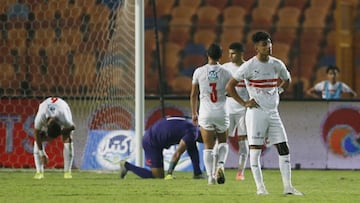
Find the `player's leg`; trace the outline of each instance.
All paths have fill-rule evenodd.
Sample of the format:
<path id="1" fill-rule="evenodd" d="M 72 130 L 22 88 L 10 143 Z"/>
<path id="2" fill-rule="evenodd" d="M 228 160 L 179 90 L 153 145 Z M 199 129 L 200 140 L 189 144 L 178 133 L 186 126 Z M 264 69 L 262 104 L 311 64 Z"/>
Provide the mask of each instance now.
<path id="1" fill-rule="evenodd" d="M 64 167 L 64 178 L 67 179 L 71 179 L 72 177 L 71 171 L 74 157 L 74 150 L 72 138 L 73 131 L 72 131 L 62 135 L 62 137 L 64 145 L 63 151 Z"/>
<path id="2" fill-rule="evenodd" d="M 244 180 L 245 178 L 244 173 L 246 166 L 247 161 L 249 154 L 249 146 L 248 142 L 247 137 L 246 135 L 240 135 L 239 137 L 238 135 L 239 149 L 239 164 L 238 171 L 236 176 L 236 180 Z"/>
<path id="3" fill-rule="evenodd" d="M 202 127 L 200 127 L 201 134 L 203 141 L 204 145 L 203 154 L 203 159 L 206 171 L 208 178 L 208 184 L 215 184 L 215 180 L 213 176 L 214 174 L 214 169 L 213 167 L 214 163 L 214 159 L 216 155 L 213 150 L 214 149 L 215 141 L 215 131 L 211 127 L 206 129 Z"/>
<path id="4" fill-rule="evenodd" d="M 269 129 L 269 139 L 270 143 L 275 143 L 279 156 L 279 166 L 282 178 L 282 180 L 284 188 L 284 194 L 286 194 L 303 195 L 304 194 L 298 191 L 292 186 L 291 177 L 291 165 L 289 149 L 287 141 L 287 136 L 282 122 L 281 121 L 280 116 L 275 116 L 277 117 L 272 117 L 270 121 L 271 122 L 271 126 Z"/>
<path id="5" fill-rule="evenodd" d="M 257 195 L 267 195 L 268 193 L 265 187 L 262 174 L 260 158 L 261 157 L 262 147 L 264 141 L 267 125 L 268 125 L 266 120 L 267 116 L 266 113 L 261 110 L 256 108 L 252 108 L 247 110 L 246 117 L 245 117 L 248 136 L 249 146 L 250 150 L 250 161 L 251 169 L 253 176 L 257 189 Z"/>
<path id="6" fill-rule="evenodd" d="M 128 171 L 131 171 L 138 176 L 145 179 L 150 178 L 154 178 L 153 173 L 153 172 L 145 168 L 139 167 L 124 160 L 120 161 L 120 178 L 123 179 L 124 179 Z"/>
<path id="7" fill-rule="evenodd" d="M 227 141 L 227 129 L 226 131 L 221 133 L 217 133 L 218 142 L 217 151 L 218 157 L 217 155 L 216 172 L 216 179 L 219 185 L 225 183 L 225 169 L 224 165 L 228 155 L 229 147 L 226 141 Z"/>
<path id="8" fill-rule="evenodd" d="M 43 179 L 44 177 L 44 164 L 42 164 L 39 152 L 39 149 L 36 142 L 34 142 L 33 151 L 34 160 L 36 169 L 36 173 L 34 177 L 34 179 Z M 45 145 L 43 145 L 43 150 L 45 153 Z"/>
<path id="9" fill-rule="evenodd" d="M 240 114 L 237 127 L 238 140 L 239 148 L 239 164 L 238 171 L 236 176 L 236 180 L 244 180 L 245 178 L 244 173 L 247 161 L 249 154 L 249 147 L 247 138 L 247 134 L 245 120 L 245 112 L 242 114 Z"/>

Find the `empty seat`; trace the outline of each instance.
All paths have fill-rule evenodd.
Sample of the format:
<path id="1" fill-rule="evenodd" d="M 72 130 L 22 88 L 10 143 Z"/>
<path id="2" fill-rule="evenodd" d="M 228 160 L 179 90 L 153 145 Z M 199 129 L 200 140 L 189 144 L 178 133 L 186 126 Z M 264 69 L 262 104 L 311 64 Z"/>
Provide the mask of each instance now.
<path id="1" fill-rule="evenodd" d="M 247 14 L 251 14 L 250 13 L 257 1 L 255 0 L 232 0 L 231 3 L 231 5 L 236 6 L 240 6 L 244 8 L 246 10 Z"/>
<path id="2" fill-rule="evenodd" d="M 228 1 L 226 0 L 218 1 L 220 0 L 204 0 L 204 4 L 208 6 L 213 6 L 217 8 L 222 11 L 223 9 L 227 7 L 228 3 Z"/>
<path id="3" fill-rule="evenodd" d="M 169 24 L 169 30 L 167 38 L 169 41 L 177 43 L 182 46 L 186 46 L 185 45 L 190 39 L 190 33 L 192 24 L 190 23 L 192 22 L 187 19 L 178 18 L 172 19 Z"/>
<path id="4" fill-rule="evenodd" d="M 271 0 L 273 1 L 265 0 L 258 0 L 258 5 L 256 6 L 260 7 L 264 7 L 271 8 L 275 10 L 279 7 L 281 0 Z"/>
<path id="5" fill-rule="evenodd" d="M 197 10 L 196 15 L 197 19 L 196 26 L 197 29 L 206 29 L 216 31 L 218 27 L 219 15 L 220 17 L 221 12 L 217 7 L 211 6 L 202 6 Z"/>
<path id="6" fill-rule="evenodd" d="M 301 15 L 301 11 L 299 8 L 293 7 L 291 7 L 287 6 L 289 7 L 284 7 L 278 10 L 278 15 L 277 13 L 278 18 L 277 25 L 276 23 L 277 29 L 283 29 L 281 28 L 290 29 L 298 29 L 299 24 Z"/>
<path id="7" fill-rule="evenodd" d="M 205 30 L 199 30 L 195 32 L 193 38 L 194 43 L 201 44 L 202 44 L 206 47 L 209 47 L 212 42 L 213 44 L 216 40 L 217 36 L 215 32 L 213 32 Z"/>
<path id="8" fill-rule="evenodd" d="M 300 9 L 302 11 L 306 8 L 308 1 L 309 0 L 283 0 L 283 6 L 286 7 L 294 7 Z"/>
<path id="9" fill-rule="evenodd" d="M 173 9 L 171 11 L 171 17 L 172 19 L 176 19 L 180 18 L 185 19 L 189 21 L 191 21 L 193 16 L 195 15 L 196 11 L 197 8 L 196 8 L 192 6 L 187 6 L 183 5 L 185 6 L 179 6 L 173 7 Z"/>
<path id="10" fill-rule="evenodd" d="M 181 95 L 186 95 L 186 96 L 190 95 L 191 90 L 192 86 L 192 81 L 191 77 L 181 76 L 180 76 L 171 81 L 170 80 L 170 85 L 172 92 L 173 93 Z"/>
<path id="11" fill-rule="evenodd" d="M 200 6 L 202 4 L 202 0 L 182 0 L 178 2 L 178 6 L 187 6 L 196 8 Z"/>
<path id="12" fill-rule="evenodd" d="M 252 10 L 251 17 L 250 28 L 253 29 L 271 29 L 273 25 L 273 19 L 276 11 L 274 8 L 262 7 L 257 7 Z"/>
<path id="13" fill-rule="evenodd" d="M 230 20 L 235 18 L 236 19 L 240 19 L 245 20 L 245 18 L 247 14 L 247 12 L 243 7 L 239 6 L 230 6 L 226 8 L 222 11 L 223 21 L 225 21 Z"/>

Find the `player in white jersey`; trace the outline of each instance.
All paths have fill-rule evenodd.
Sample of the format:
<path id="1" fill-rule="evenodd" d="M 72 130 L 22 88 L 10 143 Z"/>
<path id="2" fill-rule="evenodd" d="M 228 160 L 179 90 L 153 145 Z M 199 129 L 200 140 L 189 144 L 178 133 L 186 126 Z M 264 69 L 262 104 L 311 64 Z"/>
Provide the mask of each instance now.
<path id="1" fill-rule="evenodd" d="M 64 165 L 64 178 L 68 179 L 72 178 L 71 171 L 73 160 L 74 151 L 73 147 L 72 136 L 75 126 L 72 119 L 72 114 L 69 106 L 63 99 L 56 97 L 49 97 L 40 104 L 37 112 L 35 117 L 34 126 L 34 135 L 35 139 L 34 146 L 34 158 L 36 169 L 36 173 L 33 179 L 40 179 L 44 178 L 44 167 L 47 163 L 48 157 L 45 151 L 45 147 L 44 143 L 53 140 L 61 134 L 64 145 L 63 151 Z"/>
<path id="2" fill-rule="evenodd" d="M 268 142 L 275 145 L 279 154 L 279 166 L 282 178 L 284 189 L 284 194 L 304 195 L 295 189 L 291 182 L 291 171 L 290 156 L 286 132 L 278 112 L 279 96 L 289 85 L 291 80 L 290 74 L 282 61 L 276 58 L 271 56 L 272 52 L 272 44 L 270 36 L 267 32 L 259 31 L 254 34 L 252 38 L 257 54 L 242 65 L 242 67 L 235 72 L 226 87 L 227 93 L 243 106 L 247 107 L 246 118 L 246 122 L 247 132 L 250 149 L 250 163 L 253 176 L 257 189 L 257 194 L 262 195 L 267 195 L 268 193 L 265 187 L 262 174 L 261 167 L 260 157 L 266 137 Z M 249 93 L 250 100 L 245 100 L 236 93 L 235 87 L 240 80 L 245 80 L 247 89 Z M 278 86 L 279 79 L 281 79 L 280 85 Z"/>
<path id="3" fill-rule="evenodd" d="M 229 137 L 237 138 L 239 146 L 239 162 L 238 171 L 236 175 L 236 180 L 244 180 L 245 178 L 244 173 L 248 156 L 249 149 L 246 130 L 245 119 L 246 108 L 240 104 L 231 97 L 227 97 L 226 105 L 229 116 Z M 231 61 L 222 65 L 232 73 L 239 69 L 241 65 L 245 62 L 244 57 L 244 48 L 243 44 L 238 42 L 230 43 L 229 50 L 229 57 Z M 241 80 L 236 86 L 235 88 L 238 95 L 245 100 L 249 99 L 248 93 L 246 89 L 244 80 Z"/>
<path id="4" fill-rule="evenodd" d="M 349 87 L 348 85 L 343 82 L 337 80 L 337 77 L 340 71 L 338 67 L 331 65 L 327 67 L 326 71 L 328 79 L 315 84 L 316 85 L 305 92 L 310 96 L 314 98 L 321 98 L 326 100 L 341 99 L 343 95 L 343 93 L 348 93 L 350 97 L 354 98 L 355 97 L 357 96 L 356 92 Z"/>
<path id="5" fill-rule="evenodd" d="M 227 157 L 228 151 L 227 137 L 229 122 L 226 110 L 226 97 L 225 86 L 227 82 L 231 77 L 231 73 L 225 69 L 218 63 L 222 55 L 222 50 L 220 46 L 216 44 L 211 44 L 207 51 L 208 59 L 208 64 L 197 68 L 193 74 L 192 87 L 190 99 L 193 123 L 196 125 L 200 125 L 200 129 L 204 145 L 203 157 L 209 184 L 215 184 L 215 178 L 219 184 L 223 184 L 225 182 L 224 169 L 224 164 Z M 213 151 L 216 138 L 218 143 L 217 151 Z M 198 110 L 198 99 L 200 100 L 199 109 L 199 113 Z"/>

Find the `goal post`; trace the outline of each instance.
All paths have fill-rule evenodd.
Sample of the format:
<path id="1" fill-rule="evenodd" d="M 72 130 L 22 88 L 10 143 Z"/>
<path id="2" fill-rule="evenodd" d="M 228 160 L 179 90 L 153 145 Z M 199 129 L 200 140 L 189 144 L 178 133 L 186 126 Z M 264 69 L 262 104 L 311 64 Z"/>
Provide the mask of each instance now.
<path id="1" fill-rule="evenodd" d="M 39 103 L 44 99 L 51 96 L 63 97 L 70 105 L 76 127 L 74 138 L 75 150 L 74 168 L 82 168 L 87 162 L 98 161 L 99 157 L 91 157 L 99 148 L 102 139 L 109 139 L 103 142 L 108 144 L 114 141 L 113 145 L 101 152 L 105 161 L 109 161 L 114 165 L 108 169 L 116 169 L 115 164 L 119 162 L 119 157 L 126 157 L 130 153 L 136 154 L 134 160 L 139 167 L 143 165 L 141 140 L 144 130 L 144 38 L 144 21 L 143 16 L 144 4 L 142 0 L 19 0 L 3 0 L 0 10 L 1 37 L 0 50 L 0 66 L 4 72 L 0 76 L 0 133 L 5 135 L 0 137 L 0 142 L 6 144 L 0 148 L 0 167 L 13 168 L 33 168 L 32 148 L 33 142 L 33 120 Z M 50 160 L 48 167 L 62 168 L 62 143 L 60 138 L 46 146 Z M 127 143 L 127 136 L 133 136 L 133 143 Z M 116 131 L 115 135 L 110 139 L 108 131 Z M 88 152 L 91 160 L 85 160 Z"/>

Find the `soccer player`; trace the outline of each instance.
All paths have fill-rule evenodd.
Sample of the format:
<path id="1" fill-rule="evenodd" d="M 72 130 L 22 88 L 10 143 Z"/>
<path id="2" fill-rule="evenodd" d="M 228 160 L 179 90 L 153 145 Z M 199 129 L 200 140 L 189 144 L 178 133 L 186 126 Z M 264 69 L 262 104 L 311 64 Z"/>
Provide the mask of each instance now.
<path id="1" fill-rule="evenodd" d="M 228 82 L 226 86 L 227 93 L 243 106 L 247 107 L 246 116 L 245 118 L 246 122 L 247 132 L 250 149 L 250 163 L 253 176 L 257 189 L 257 195 L 267 195 L 268 193 L 265 187 L 261 168 L 260 157 L 265 139 L 271 144 L 275 145 L 279 154 L 279 166 L 282 178 L 284 189 L 284 194 L 304 195 L 295 189 L 291 182 L 291 169 L 289 147 L 286 133 L 278 111 L 279 98 L 279 94 L 283 92 L 289 85 L 291 80 L 290 74 L 282 61 L 272 56 L 272 44 L 270 36 L 267 32 L 259 31 L 252 36 L 252 40 L 257 54 L 246 62 L 234 73 L 232 78 Z M 238 95 L 235 88 L 239 81 L 245 80 L 250 99 L 246 101 Z M 279 77 L 282 81 L 278 87 Z"/>
<path id="2" fill-rule="evenodd" d="M 198 139 L 198 128 L 184 118 L 180 117 L 166 117 L 158 121 L 147 130 L 143 138 L 142 143 L 145 153 L 145 164 L 151 168 L 150 170 L 136 166 L 124 160 L 120 161 L 120 178 L 124 179 L 128 171 L 131 171 L 142 178 L 164 178 L 164 166 L 163 149 L 168 149 L 171 145 L 179 144 L 170 162 L 168 171 L 165 179 L 174 179 L 173 172 L 182 154 L 187 150 L 193 165 L 194 174 L 193 179 L 199 179 L 203 178 L 199 163 L 199 155 L 196 143 Z"/>
<path id="3" fill-rule="evenodd" d="M 245 178 L 244 173 L 249 152 L 249 149 L 246 131 L 245 118 L 246 108 L 230 97 L 227 97 L 226 103 L 229 116 L 229 123 L 230 121 L 229 130 L 229 137 L 237 137 L 239 145 L 239 162 L 238 171 L 236 175 L 236 180 L 244 180 Z M 239 69 L 241 65 L 245 62 L 244 57 L 244 48 L 243 44 L 238 42 L 230 43 L 229 50 L 229 57 L 231 61 L 222 65 L 232 73 Z M 245 100 L 249 100 L 249 96 L 245 86 L 244 80 L 241 80 L 236 86 L 235 88 L 238 95 Z"/>
<path id="4" fill-rule="evenodd" d="M 52 140 L 61 135 L 64 145 L 63 151 L 64 165 L 64 178 L 68 179 L 72 178 L 71 171 L 73 160 L 74 151 L 73 147 L 72 136 L 75 127 L 74 123 L 72 119 L 72 114 L 69 106 L 63 99 L 56 97 L 49 97 L 42 102 L 39 106 L 35 117 L 34 126 L 34 135 L 35 139 L 33 151 L 34 158 L 36 169 L 36 173 L 34 179 L 44 179 L 44 167 L 47 163 L 48 157 L 45 151 L 45 147 L 44 142 L 48 142 Z"/>
<path id="5" fill-rule="evenodd" d="M 210 185 L 215 184 L 215 178 L 218 184 L 222 184 L 225 182 L 224 165 L 228 154 L 227 133 L 228 133 L 229 121 L 228 115 L 226 111 L 226 97 L 225 86 L 227 82 L 231 77 L 231 73 L 224 68 L 218 63 L 222 55 L 222 50 L 220 46 L 216 44 L 211 44 L 207 51 L 208 63 L 201 67 L 198 67 L 194 72 L 192 82 L 192 88 L 190 97 L 190 101 L 193 123 L 200 126 L 201 135 L 204 143 L 203 158 L 208 178 L 208 184 Z M 217 147 L 214 149 L 215 141 L 217 139 Z M 199 100 L 199 113 L 198 110 L 198 98 Z"/>
<path id="6" fill-rule="evenodd" d="M 328 79 L 329 80 L 322 81 L 316 84 L 306 92 L 307 94 L 308 95 L 314 98 L 321 98 L 326 100 L 337 99 L 341 99 L 343 93 L 348 93 L 352 97 L 356 97 L 357 95 L 355 91 L 351 89 L 348 85 L 343 82 L 337 81 L 337 77 L 339 72 L 340 72 L 338 67 L 330 65 L 331 66 L 328 66 L 326 71 Z"/>

